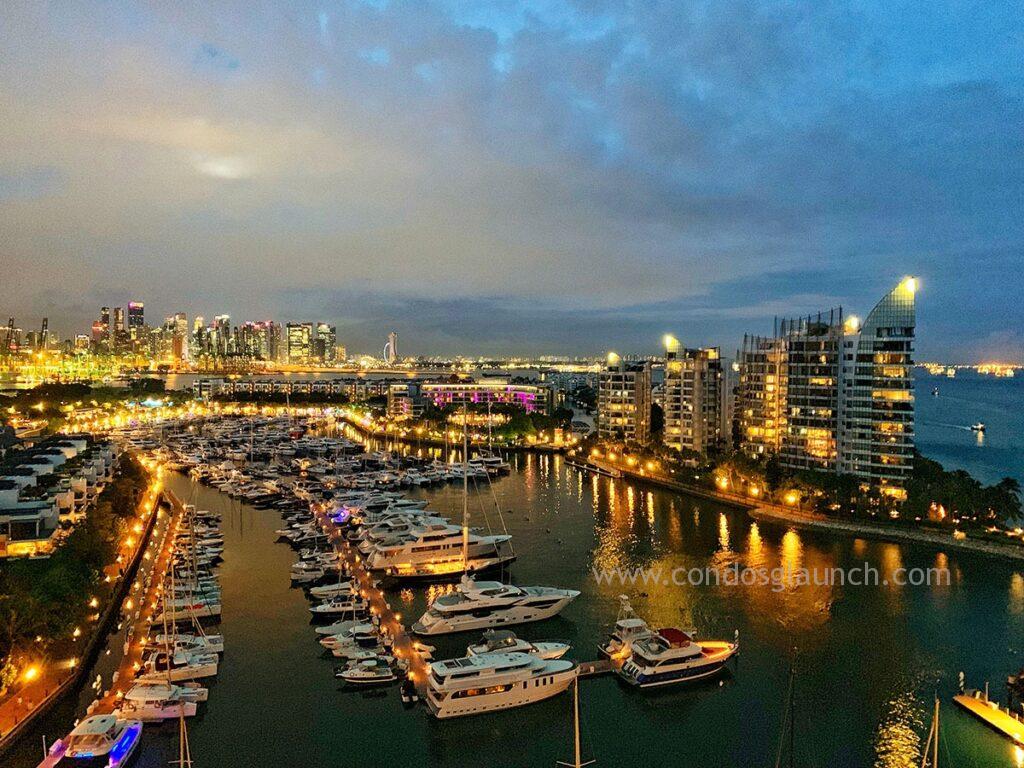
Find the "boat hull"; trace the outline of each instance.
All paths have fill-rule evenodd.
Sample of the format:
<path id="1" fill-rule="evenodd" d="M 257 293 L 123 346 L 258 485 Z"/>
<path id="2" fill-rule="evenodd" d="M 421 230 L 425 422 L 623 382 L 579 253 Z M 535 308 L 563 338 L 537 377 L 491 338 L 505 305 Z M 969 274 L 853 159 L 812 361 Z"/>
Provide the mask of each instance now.
<path id="1" fill-rule="evenodd" d="M 414 623 L 411 629 L 414 634 L 425 636 L 433 636 L 506 627 L 541 621 L 557 616 L 576 596 L 566 596 L 549 606 L 538 608 L 524 605 L 501 611 L 489 616 L 478 617 L 470 615 L 442 619 L 426 626 L 419 622 Z"/>
<path id="2" fill-rule="evenodd" d="M 577 670 L 575 666 L 570 669 L 547 676 L 551 681 L 545 685 L 534 685 L 532 680 L 516 683 L 512 689 L 503 692 L 456 698 L 450 696 L 439 702 L 431 689 L 426 698 L 428 706 L 432 714 L 439 719 L 446 719 L 485 713 L 524 706 L 546 700 L 563 692 L 571 686 L 577 675 Z"/>

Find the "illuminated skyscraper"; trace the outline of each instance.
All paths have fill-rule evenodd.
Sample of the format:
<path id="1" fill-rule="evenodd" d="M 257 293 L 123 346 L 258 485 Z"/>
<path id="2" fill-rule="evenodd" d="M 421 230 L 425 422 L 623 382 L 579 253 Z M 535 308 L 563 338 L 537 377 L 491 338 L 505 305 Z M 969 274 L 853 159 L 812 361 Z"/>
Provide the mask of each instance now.
<path id="1" fill-rule="evenodd" d="M 313 338 L 313 323 L 290 323 L 286 325 L 287 335 L 287 363 L 295 365 L 306 365 L 310 362 Z"/>
<path id="2" fill-rule="evenodd" d="M 335 364 L 336 358 L 336 328 L 326 323 L 317 323 L 315 331 L 315 336 L 313 342 L 313 357 L 321 364 L 330 366 Z"/>
<path id="3" fill-rule="evenodd" d="M 681 349 L 678 340 L 671 336 L 665 336 L 666 353 L 664 389 L 664 444 L 679 451 L 685 449 L 704 453 L 719 446 L 721 441 L 722 368 L 719 348 L 695 349 Z"/>
<path id="4" fill-rule="evenodd" d="M 856 316 L 844 316 L 841 308 L 795 320 L 784 321 L 774 338 L 746 337 L 740 357 L 740 378 L 736 405 L 742 451 L 752 456 L 777 453 L 781 465 L 794 470 L 813 469 L 852 475 L 865 480 L 865 485 L 899 502 L 906 498 L 905 484 L 911 474 L 914 448 L 913 346 L 915 333 L 916 278 L 905 278 L 876 305 L 862 325 Z"/>
<path id="5" fill-rule="evenodd" d="M 649 363 L 625 363 L 616 353 L 610 353 L 607 358 L 606 366 L 600 371 L 598 397 L 598 432 L 602 439 L 633 441 L 644 444 L 650 440 L 651 385 L 651 369 Z"/>
<path id="6" fill-rule="evenodd" d="M 133 301 L 128 303 L 127 308 L 127 325 L 130 336 L 137 329 L 143 328 L 145 324 L 144 319 L 144 306 L 143 302 L 137 302 Z"/>

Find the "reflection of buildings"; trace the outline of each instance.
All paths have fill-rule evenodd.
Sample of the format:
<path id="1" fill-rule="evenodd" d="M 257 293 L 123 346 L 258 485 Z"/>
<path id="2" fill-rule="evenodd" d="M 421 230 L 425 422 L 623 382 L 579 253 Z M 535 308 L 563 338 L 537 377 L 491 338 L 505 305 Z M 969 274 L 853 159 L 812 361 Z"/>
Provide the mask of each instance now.
<path id="1" fill-rule="evenodd" d="M 601 439 L 627 440 L 645 443 L 650 440 L 651 383 L 651 370 L 649 362 L 625 363 L 616 353 L 609 353 L 606 366 L 599 374 L 598 403 L 598 434 Z"/>
<path id="2" fill-rule="evenodd" d="M 899 500 L 905 499 L 905 483 L 910 473 L 914 447 L 913 385 L 911 376 L 914 332 L 916 279 L 907 277 L 878 303 L 863 323 L 838 309 L 805 318 L 784 321 L 774 337 L 746 337 L 738 358 L 740 373 L 736 409 L 742 450 L 750 455 L 778 454 L 781 465 L 794 469 L 815 469 L 855 475 L 886 495 Z"/>
<path id="3" fill-rule="evenodd" d="M 721 356 L 718 348 L 698 349 L 681 349 L 678 340 L 668 335 L 665 340 L 666 354 L 663 396 L 664 424 L 664 444 L 678 450 L 686 449 L 702 453 L 721 444 L 722 374 Z"/>
<path id="4" fill-rule="evenodd" d="M 438 407 L 470 405 L 514 405 L 522 407 L 528 413 L 548 413 L 553 409 L 554 391 L 551 386 L 543 384 L 513 384 L 503 380 L 482 380 L 474 382 L 413 382 L 393 384 L 388 388 L 388 414 L 397 417 L 419 417 L 427 405 L 432 404 Z"/>

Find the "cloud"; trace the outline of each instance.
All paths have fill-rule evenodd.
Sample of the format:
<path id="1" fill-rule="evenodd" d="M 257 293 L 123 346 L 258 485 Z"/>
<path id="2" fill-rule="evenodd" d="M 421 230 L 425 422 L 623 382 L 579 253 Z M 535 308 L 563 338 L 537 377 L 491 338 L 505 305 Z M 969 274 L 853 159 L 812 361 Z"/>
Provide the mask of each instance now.
<path id="1" fill-rule="evenodd" d="M 315 296 L 397 296 L 402 302 L 366 301 L 378 315 L 351 322 L 349 346 L 377 348 L 376 327 L 396 321 L 412 297 L 438 321 L 422 335 L 424 352 L 468 311 L 510 350 L 617 346 L 637 349 L 680 326 L 695 339 L 728 347 L 752 324 L 838 302 L 863 313 L 905 272 L 922 275 L 920 353 L 971 355 L 973 344 L 1002 327 L 1024 325 L 1020 304 L 993 274 L 1013 274 L 1024 261 L 1024 141 L 1012 127 L 1024 124 L 1024 21 L 1010 8 L 992 3 L 968 18 L 950 1 L 920 9 L 838 2 L 783 4 L 749 0 L 572 3 L 558 2 L 264 4 L 258 13 L 239 0 L 220 4 L 75 4 L 57 17 L 41 6 L 13 4 L 0 31 L 0 106 L 6 137 L 0 148 L 0 253 L 12 274 L 61 282 L 71 307 L 93 298 L 87 291 L 136 292 L 157 310 L 253 317 L 276 313 L 344 321 L 347 304 L 307 305 Z M 18 314 L 39 314 L 32 292 L 15 280 L 0 284 L 0 302 Z M 34 168 L 53 169 L 51 181 L 16 181 Z M 84 327 L 88 315 L 57 321 Z M 499 316 L 515 333 L 494 327 Z"/>

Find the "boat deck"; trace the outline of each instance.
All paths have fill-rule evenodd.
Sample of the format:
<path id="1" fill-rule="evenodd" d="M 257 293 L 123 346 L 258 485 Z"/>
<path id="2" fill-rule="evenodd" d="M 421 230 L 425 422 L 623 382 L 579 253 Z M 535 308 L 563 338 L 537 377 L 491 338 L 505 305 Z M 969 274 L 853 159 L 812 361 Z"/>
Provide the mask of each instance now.
<path id="1" fill-rule="evenodd" d="M 954 697 L 954 702 L 990 727 L 1018 744 L 1024 745 L 1024 723 L 1000 707 L 996 703 L 986 699 L 983 693 L 977 692 L 968 692 Z"/>

